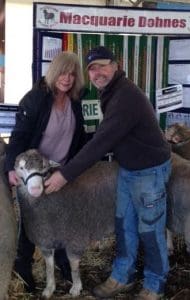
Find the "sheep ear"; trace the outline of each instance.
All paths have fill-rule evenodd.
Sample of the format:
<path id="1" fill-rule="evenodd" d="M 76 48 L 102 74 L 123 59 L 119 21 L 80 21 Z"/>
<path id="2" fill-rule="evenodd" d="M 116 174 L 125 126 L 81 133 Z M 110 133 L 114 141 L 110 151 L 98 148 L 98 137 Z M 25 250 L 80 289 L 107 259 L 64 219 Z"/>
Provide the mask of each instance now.
<path id="1" fill-rule="evenodd" d="M 51 160 L 49 160 L 49 163 L 52 168 L 56 168 L 61 166 L 61 164 Z"/>

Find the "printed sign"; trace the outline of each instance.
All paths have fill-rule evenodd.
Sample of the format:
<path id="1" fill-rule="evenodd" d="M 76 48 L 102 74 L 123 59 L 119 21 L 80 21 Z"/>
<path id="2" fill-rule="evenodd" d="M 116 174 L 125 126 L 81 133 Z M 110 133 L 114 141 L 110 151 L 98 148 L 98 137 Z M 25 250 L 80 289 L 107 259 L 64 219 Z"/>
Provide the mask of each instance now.
<path id="1" fill-rule="evenodd" d="M 100 101 L 98 100 L 83 100 L 82 103 L 82 107 L 83 115 L 85 120 L 102 120 L 102 113 L 100 107 Z"/>
<path id="2" fill-rule="evenodd" d="M 53 30 L 75 31 L 98 32 L 125 33 L 154 34 L 181 34 L 185 35 L 190 33 L 190 11 L 167 11 L 167 13 L 162 10 L 152 10 L 125 8 L 118 8 L 93 7 L 61 5 L 42 4 L 34 3 L 36 19 L 35 27 L 41 29 L 47 28 Z"/>
<path id="3" fill-rule="evenodd" d="M 167 112 L 166 121 L 166 128 L 172 125 L 173 124 L 178 123 L 183 124 L 190 128 L 190 115 L 189 113 L 173 112 Z"/>
<path id="4" fill-rule="evenodd" d="M 166 87 L 168 88 L 158 89 L 156 92 L 156 111 L 157 113 L 161 113 L 173 110 L 179 108 L 183 106 L 183 90 L 182 85 L 174 85 L 176 86 Z"/>
<path id="5" fill-rule="evenodd" d="M 62 51 L 62 39 L 55 38 L 46 36 L 43 37 L 42 50 L 42 59 L 45 60 L 49 60 L 51 61 L 58 53 Z"/>

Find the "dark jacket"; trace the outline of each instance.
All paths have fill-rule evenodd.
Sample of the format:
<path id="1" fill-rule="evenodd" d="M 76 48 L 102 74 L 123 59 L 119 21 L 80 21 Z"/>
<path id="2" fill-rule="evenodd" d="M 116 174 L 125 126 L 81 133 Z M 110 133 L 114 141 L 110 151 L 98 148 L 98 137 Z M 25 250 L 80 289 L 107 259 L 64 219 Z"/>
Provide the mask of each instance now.
<path id="1" fill-rule="evenodd" d="M 22 99 L 19 104 L 18 111 L 16 115 L 16 123 L 12 133 L 10 139 L 6 152 L 5 171 L 9 171 L 14 169 L 14 165 L 16 156 L 26 150 L 33 148 L 38 148 L 49 119 L 53 102 L 53 96 L 51 91 L 47 89 L 43 79 L 34 85 L 33 89 L 28 92 Z M 79 151 L 86 141 L 86 135 L 84 131 L 84 122 L 81 105 L 80 101 L 72 100 L 71 103 L 72 109 L 74 113 L 76 121 L 76 126 L 73 139 L 70 148 L 68 155 L 68 160 L 70 159 Z"/>
<path id="2" fill-rule="evenodd" d="M 170 158 L 170 147 L 165 138 L 160 128 L 156 118 L 155 113 L 150 102 L 139 88 L 126 77 L 124 71 L 117 71 L 109 84 L 101 91 L 100 96 L 101 106 L 104 118 L 94 136 L 68 164 L 62 167 L 62 173 L 67 180 L 72 180 L 79 175 L 86 169 L 91 166 L 108 152 L 113 151 L 114 155 L 120 166 L 128 170 L 139 170 L 159 165 L 163 163 Z"/>

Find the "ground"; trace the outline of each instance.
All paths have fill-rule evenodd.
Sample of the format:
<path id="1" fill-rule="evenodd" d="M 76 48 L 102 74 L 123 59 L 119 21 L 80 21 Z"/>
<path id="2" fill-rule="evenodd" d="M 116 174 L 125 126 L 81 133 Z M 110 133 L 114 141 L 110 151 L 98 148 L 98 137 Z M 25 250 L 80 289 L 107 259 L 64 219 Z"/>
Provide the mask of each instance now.
<path id="1" fill-rule="evenodd" d="M 113 236 L 100 244 L 101 248 L 90 249 L 87 251 L 81 261 L 80 267 L 83 284 L 84 289 L 80 297 L 74 298 L 76 300 L 92 300 L 96 299 L 91 292 L 94 286 L 105 280 L 110 273 L 111 269 L 111 264 L 114 254 L 114 249 L 115 245 Z M 187 253 L 184 242 L 182 238 L 177 237 L 174 241 L 175 243 L 175 252 L 170 258 L 170 270 L 166 287 L 166 291 L 165 296 L 161 299 L 180 300 L 190 300 L 190 254 Z M 44 262 L 38 250 L 35 254 L 35 262 L 33 267 L 33 271 L 37 284 L 37 294 L 28 294 L 24 292 L 22 280 L 18 276 L 17 274 L 13 273 L 12 279 L 9 291 L 9 299 L 14 300 L 18 299 L 21 300 L 40 299 L 40 296 L 45 285 L 45 269 Z M 50 300 L 73 299 L 68 293 L 72 283 L 62 281 L 60 270 L 56 269 L 56 280 L 57 286 L 56 291 Z M 137 276 L 138 280 L 134 290 L 129 293 L 121 293 L 111 299 L 118 300 L 131 300 L 134 298 L 134 294 L 138 292 L 141 287 L 142 279 L 143 256 L 140 254 L 138 259 L 137 270 Z"/>

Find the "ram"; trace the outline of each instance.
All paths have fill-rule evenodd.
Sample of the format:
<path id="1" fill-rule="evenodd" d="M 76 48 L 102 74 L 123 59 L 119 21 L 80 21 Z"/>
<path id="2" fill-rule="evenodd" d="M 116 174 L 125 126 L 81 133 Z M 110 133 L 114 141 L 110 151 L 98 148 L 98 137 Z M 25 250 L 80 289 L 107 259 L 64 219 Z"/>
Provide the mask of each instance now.
<path id="1" fill-rule="evenodd" d="M 182 157 L 172 152 L 172 171 L 169 182 L 168 187 L 168 199 L 167 203 L 168 209 L 167 224 L 167 228 L 173 233 L 179 234 L 183 234 L 185 238 L 185 242 L 187 247 L 187 251 L 190 252 L 190 193 L 190 183 L 189 185 L 190 177 L 190 161 L 182 158 Z M 173 251 L 173 244 L 170 236 L 168 240 L 168 247 L 171 252 Z"/>
<path id="2" fill-rule="evenodd" d="M 190 173 L 189 172 L 189 162 L 186 160 L 190 160 L 190 128 L 183 124 L 175 123 L 166 128 L 165 133 L 166 138 L 170 144 L 173 152 L 172 157 L 172 173 L 168 190 L 168 208 L 169 206 L 168 214 L 169 212 L 168 221 L 168 225 L 173 231 L 167 231 L 167 241 L 169 252 L 173 253 L 174 249 L 173 240 L 173 236 L 172 232 L 184 232 L 184 230 L 190 230 L 190 227 L 187 214 L 188 215 L 190 208 L 189 188 L 188 185 Z M 188 243 L 189 239 L 186 231 L 185 235 L 186 239 L 186 243 Z M 186 247 L 190 252 L 190 244 Z M 177 155 L 181 155 L 180 156 L 185 159 L 182 159 Z M 185 225 L 186 229 L 183 229 Z M 179 154 L 175 155 L 174 153 Z"/>
<path id="3" fill-rule="evenodd" d="M 79 295 L 82 289 L 82 285 L 79 272 L 79 266 L 80 258 L 90 243 L 101 239 L 107 235 L 114 232 L 114 220 L 116 192 L 116 181 L 118 166 L 116 163 L 111 163 L 104 161 L 98 163 L 85 172 L 74 181 L 68 184 L 59 191 L 48 195 L 42 193 L 43 189 L 43 177 L 48 175 L 48 171 L 52 165 L 35 150 L 28 150 L 17 157 L 15 165 L 16 170 L 21 179 L 21 184 L 18 189 L 18 197 L 20 201 L 21 212 L 26 232 L 29 238 L 34 244 L 40 248 L 45 259 L 46 265 L 46 287 L 43 292 L 43 297 L 50 298 L 55 289 L 53 250 L 57 248 L 65 248 L 71 265 L 73 285 L 70 292 L 73 296 Z M 39 198 L 32 196 L 42 194 Z"/>

